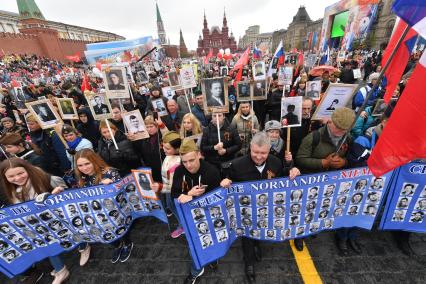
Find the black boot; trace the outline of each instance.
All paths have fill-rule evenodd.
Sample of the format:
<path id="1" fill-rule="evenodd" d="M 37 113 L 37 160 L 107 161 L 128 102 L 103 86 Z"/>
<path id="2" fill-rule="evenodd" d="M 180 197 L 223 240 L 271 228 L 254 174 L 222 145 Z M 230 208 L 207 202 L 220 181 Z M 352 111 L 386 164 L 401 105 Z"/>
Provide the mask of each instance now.
<path id="1" fill-rule="evenodd" d="M 299 238 L 298 239 L 294 239 L 294 244 L 295 246 L 298 251 L 303 251 L 304 243 L 303 244 L 303 239 Z"/>
<path id="2" fill-rule="evenodd" d="M 348 239 L 348 242 L 349 246 L 355 253 L 360 254 L 362 253 L 362 250 L 360 244 L 354 239 Z"/>
<path id="3" fill-rule="evenodd" d="M 245 264 L 245 271 L 246 277 L 249 283 L 255 283 L 256 279 L 255 281 L 256 276 L 255 278 L 255 272 L 254 267 L 253 265 L 249 265 Z"/>

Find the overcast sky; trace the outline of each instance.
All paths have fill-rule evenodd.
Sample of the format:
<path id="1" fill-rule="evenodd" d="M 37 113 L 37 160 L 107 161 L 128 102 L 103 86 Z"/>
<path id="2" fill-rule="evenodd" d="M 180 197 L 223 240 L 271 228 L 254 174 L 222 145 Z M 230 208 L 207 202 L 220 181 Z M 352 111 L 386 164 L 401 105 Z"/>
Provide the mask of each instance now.
<path id="1" fill-rule="evenodd" d="M 316 20 L 323 17 L 325 8 L 339 0 L 298 0 L 292 1 L 274 0 L 160 0 L 158 2 L 166 33 L 172 44 L 179 44 L 179 31 L 181 27 L 187 47 L 192 50 L 196 49 L 198 37 L 203 27 L 203 13 L 205 9 L 209 28 L 215 25 L 222 27 L 223 12 L 225 7 L 228 21 L 228 26 L 233 32 L 238 44 L 238 38 L 243 35 L 248 26 L 255 25 L 260 25 L 260 32 L 270 32 L 287 27 L 301 5 L 305 6 L 311 19 Z M 121 0 L 117 1 L 107 0 L 35 0 L 46 19 L 115 33 L 130 39 L 150 35 L 157 37 L 155 0 Z M 18 12 L 17 0 L 0 0 L 0 10 Z"/>

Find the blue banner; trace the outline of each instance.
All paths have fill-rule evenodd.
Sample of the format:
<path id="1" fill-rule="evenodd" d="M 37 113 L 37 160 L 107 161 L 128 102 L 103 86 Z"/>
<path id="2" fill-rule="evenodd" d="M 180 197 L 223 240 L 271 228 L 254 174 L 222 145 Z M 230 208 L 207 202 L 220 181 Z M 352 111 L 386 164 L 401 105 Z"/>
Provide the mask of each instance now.
<path id="1" fill-rule="evenodd" d="M 175 200 L 181 224 L 184 228 L 192 257 L 196 266 L 200 268 L 213 261 L 225 255 L 232 244 L 238 237 L 245 237 L 267 241 L 281 241 L 308 236 L 322 231 L 348 227 L 357 227 L 370 230 L 379 211 L 380 206 L 385 197 L 392 178 L 392 171 L 381 177 L 375 178 L 367 168 L 353 169 L 300 176 L 293 180 L 286 178 L 256 181 L 234 184 L 228 189 L 220 188 L 191 201 L 185 204 L 180 204 Z"/>
<path id="2" fill-rule="evenodd" d="M 50 256 L 54 256 L 73 249 L 82 242 L 94 243 L 92 242 L 110 243 L 124 236 L 134 219 L 147 216 L 152 216 L 167 223 L 167 218 L 160 201 L 156 199 L 149 186 L 150 169 L 136 170 L 118 182 L 108 185 L 102 185 L 78 189 L 67 190 L 62 193 L 50 196 L 41 203 L 31 201 L 0 209 L 0 271 L 9 277 L 22 273 L 34 263 Z"/>
<path id="3" fill-rule="evenodd" d="M 409 163 L 399 168 L 396 173 L 392 186 L 393 190 L 390 192 L 383 216 L 381 221 L 380 228 L 384 230 L 401 230 L 424 233 L 426 232 L 426 224 L 425 220 L 426 208 L 426 163 Z"/>
<path id="4" fill-rule="evenodd" d="M 109 49 L 120 48 L 126 48 L 134 46 L 143 45 L 152 40 L 152 36 L 144 36 L 146 37 L 142 37 L 134 39 L 127 40 L 115 41 L 102 42 L 96 43 L 86 44 L 86 49 L 89 50 Z"/>

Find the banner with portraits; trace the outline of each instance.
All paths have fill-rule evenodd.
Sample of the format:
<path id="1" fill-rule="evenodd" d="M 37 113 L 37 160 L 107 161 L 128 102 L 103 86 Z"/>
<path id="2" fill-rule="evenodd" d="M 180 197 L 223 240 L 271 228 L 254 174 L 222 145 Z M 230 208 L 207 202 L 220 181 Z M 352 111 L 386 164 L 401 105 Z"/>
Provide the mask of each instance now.
<path id="1" fill-rule="evenodd" d="M 110 243 L 124 236 L 132 223 L 134 219 L 147 216 L 155 217 L 163 222 L 167 223 L 167 217 L 159 200 L 148 197 L 142 190 L 151 191 L 134 173 L 113 184 L 66 190 L 60 194 L 50 195 L 42 202 L 31 201 L 18 204 L 0 209 L 0 271 L 9 277 L 13 277 L 23 272 L 36 262 L 50 256 L 54 256 L 73 249 L 82 242 L 93 243 Z M 150 174 L 150 169 L 139 170 L 146 175 Z"/>
<path id="2" fill-rule="evenodd" d="M 425 220 L 426 208 L 426 163 L 416 163 L 412 162 L 405 165 L 396 170 L 396 177 L 393 182 L 392 186 L 393 190 L 390 192 L 384 213 L 381 221 L 380 228 L 384 230 L 401 230 L 424 233 L 426 232 L 426 224 Z"/>
<path id="3" fill-rule="evenodd" d="M 299 176 L 292 180 L 285 178 L 255 181 L 233 184 L 229 189 L 219 188 L 185 204 L 181 204 L 175 201 L 181 223 L 184 228 L 192 257 L 197 269 L 225 255 L 232 244 L 238 237 L 246 237 L 259 240 L 270 241 L 281 241 L 308 236 L 322 231 L 348 227 L 357 227 L 367 229 L 371 229 L 391 180 L 392 172 L 378 178 L 374 177 L 367 167 L 361 168 Z"/>

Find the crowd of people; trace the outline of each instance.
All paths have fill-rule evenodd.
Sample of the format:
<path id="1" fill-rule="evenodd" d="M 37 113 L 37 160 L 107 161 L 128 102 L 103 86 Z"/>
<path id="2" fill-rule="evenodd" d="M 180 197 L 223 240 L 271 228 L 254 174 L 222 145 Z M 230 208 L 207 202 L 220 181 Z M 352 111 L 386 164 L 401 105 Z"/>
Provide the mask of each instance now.
<path id="1" fill-rule="evenodd" d="M 117 181 L 138 167 L 145 166 L 152 169 L 153 189 L 159 196 L 169 217 L 174 216 L 179 221 L 173 199 L 186 203 L 220 186 L 229 187 L 232 183 L 288 176 L 291 180 L 298 175 L 365 166 L 370 152 L 383 130 L 420 54 L 413 55 L 402 80 L 394 94 L 395 102 L 389 105 L 380 116 L 373 116 L 372 112 L 377 100 L 383 97 L 387 81 L 377 82 L 381 68 L 381 52 L 357 50 L 347 55 L 342 63 L 331 57 L 329 64 L 335 67 L 333 72 L 326 71 L 314 76 L 302 64 L 295 68 L 292 86 L 279 85 L 278 74 L 271 74 L 266 100 L 237 102 L 234 82 L 236 73 L 227 74 L 229 110 L 224 113 L 207 113 L 204 109 L 205 96 L 199 85 L 188 93 L 178 89 L 174 97 L 168 99 L 161 89 L 168 86 L 167 71 L 180 69 L 182 61 L 168 58 L 160 64 L 163 70 L 149 71 L 149 83 L 130 82 L 132 98 L 111 101 L 112 116 L 107 121 L 94 119 L 82 86 L 96 93 L 105 89 L 101 76 L 86 67 L 67 64 L 34 55 L 4 55 L 0 62 L 0 100 L 1 131 L 0 143 L 2 148 L 0 170 L 2 186 L 0 201 L 3 206 L 25 202 L 44 192 L 57 194 L 69 189 L 101 184 L 106 185 Z M 306 95 L 307 81 L 317 81 L 321 86 L 321 98 L 330 83 L 362 84 L 350 106 L 337 108 L 329 119 L 311 120 L 319 102 Z M 57 98 L 72 98 L 77 110 L 78 120 L 64 120 L 64 124 L 54 128 L 43 129 L 39 121 L 24 104 L 41 98 L 47 99 L 57 109 Z M 283 128 L 281 113 L 282 97 L 303 96 L 301 127 Z M 242 237 L 242 247 L 247 279 L 252 282 L 256 279 L 255 262 L 261 260 L 261 247 L 259 241 Z M 342 255 L 348 255 L 350 250 L 361 254 L 362 248 L 358 242 L 356 227 L 336 230 L 336 244 Z M 140 110 L 149 138 L 136 140 L 123 122 L 123 114 L 133 110 Z M 121 240 L 112 243 L 111 263 L 124 262 L 131 256 L 133 244 L 130 230 Z M 219 69 L 230 62 L 214 58 L 207 64 L 199 64 L 199 79 L 219 77 Z M 54 284 L 62 283 L 70 276 L 62 256 L 49 257 L 53 269 Z M 409 232 L 394 232 L 397 244 L 405 254 L 413 255 L 409 243 Z M 20 277 L 27 283 L 35 283 L 43 273 L 35 265 Z M 79 244 L 80 266 L 84 266 L 90 258 L 91 246 L 87 243 Z M 197 270 L 193 264 L 185 283 L 195 283 L 205 270 Z M 162 99 L 168 114 L 160 117 L 151 102 L 157 99 Z M 257 61 L 251 57 L 241 80 L 251 80 L 251 67 Z M 186 233 L 179 224 L 171 233 L 171 238 L 177 238 Z M 358 117 L 355 113 L 363 104 L 371 88 L 376 88 Z M 303 239 L 294 239 L 296 250 L 303 251 Z M 363 76 L 357 80 L 354 76 L 353 69 L 362 69 Z M 291 131 L 290 149 L 286 148 L 287 131 Z M 18 97 L 14 90 L 21 87 L 23 93 Z M 266 65 L 271 58 L 265 55 Z M 75 220 L 76 227 L 83 220 Z"/>

